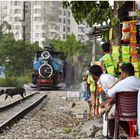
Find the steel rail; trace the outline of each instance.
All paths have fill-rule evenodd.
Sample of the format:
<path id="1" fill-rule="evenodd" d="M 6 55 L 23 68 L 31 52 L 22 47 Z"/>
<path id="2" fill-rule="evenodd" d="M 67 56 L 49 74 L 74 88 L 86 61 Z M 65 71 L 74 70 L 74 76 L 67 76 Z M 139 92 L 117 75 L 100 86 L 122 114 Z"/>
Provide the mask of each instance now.
<path id="1" fill-rule="evenodd" d="M 16 101 L 8 104 L 4 106 L 0 107 L 0 112 L 4 111 L 10 108 L 15 106 L 23 101 L 24 101 L 38 93 L 39 92 L 34 92 L 36 93 L 33 93 L 24 97 L 24 98 L 16 100 Z"/>
<path id="2" fill-rule="evenodd" d="M 5 114 L 4 115 L 5 117 L 7 112 L 8 115 L 7 116 L 9 117 L 9 115 L 10 114 L 15 113 L 15 114 L 9 118 L 4 117 L 3 116 L 3 119 L 0 115 L 0 119 L 2 119 L 0 123 L 0 131 L 2 134 L 3 130 L 4 130 L 8 127 L 9 127 L 15 122 L 21 118 L 23 118 L 23 116 L 24 116 L 30 111 L 34 109 L 37 105 L 43 101 L 43 98 L 44 100 L 47 96 L 46 94 L 42 95 L 40 94 L 41 96 L 39 98 L 35 99 L 32 99 L 27 101 L 27 100 L 21 104 L 18 105 L 18 107 L 14 106 L 13 108 L 7 109 L 4 111 Z M 3 113 L 3 112 L 0 112 L 1 113 Z M 35 96 L 33 97 L 35 98 Z M 14 111 L 15 109 L 15 112 Z"/>

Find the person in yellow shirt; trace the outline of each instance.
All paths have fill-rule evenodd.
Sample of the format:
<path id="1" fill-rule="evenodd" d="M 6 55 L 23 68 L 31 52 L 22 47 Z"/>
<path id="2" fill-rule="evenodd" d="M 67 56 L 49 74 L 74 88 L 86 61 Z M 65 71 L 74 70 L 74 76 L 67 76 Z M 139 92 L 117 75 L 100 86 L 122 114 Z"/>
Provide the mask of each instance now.
<path id="1" fill-rule="evenodd" d="M 91 96 L 91 101 L 89 102 L 90 106 L 90 115 L 89 113 L 90 117 L 93 117 L 95 114 L 95 97 L 96 85 L 95 81 L 93 79 L 91 74 L 88 74 L 87 82 L 88 86 Z"/>
<path id="2" fill-rule="evenodd" d="M 103 72 L 106 73 L 110 74 L 114 76 L 116 76 L 116 69 L 113 58 L 112 59 L 111 52 L 111 44 L 108 42 L 107 42 L 102 45 L 103 55 L 104 53 L 103 58 L 102 56 L 99 60 L 99 64 L 102 68 Z"/>

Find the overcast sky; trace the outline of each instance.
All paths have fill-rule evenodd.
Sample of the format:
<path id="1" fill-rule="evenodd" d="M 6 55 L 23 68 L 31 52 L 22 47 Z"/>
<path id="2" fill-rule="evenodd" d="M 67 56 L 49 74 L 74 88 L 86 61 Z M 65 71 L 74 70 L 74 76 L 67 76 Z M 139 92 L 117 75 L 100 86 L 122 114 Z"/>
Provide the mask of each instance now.
<path id="1" fill-rule="evenodd" d="M 110 5 L 113 6 L 114 2 L 114 0 L 109 0 Z"/>

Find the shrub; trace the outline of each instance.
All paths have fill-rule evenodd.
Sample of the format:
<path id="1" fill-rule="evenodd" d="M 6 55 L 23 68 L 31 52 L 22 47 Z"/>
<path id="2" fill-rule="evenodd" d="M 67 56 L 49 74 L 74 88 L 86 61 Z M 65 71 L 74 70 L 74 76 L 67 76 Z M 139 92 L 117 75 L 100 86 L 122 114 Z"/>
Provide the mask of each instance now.
<path id="1" fill-rule="evenodd" d="M 21 86 L 21 87 L 25 84 L 31 83 L 30 82 L 30 77 L 28 76 L 23 76 L 19 77 L 11 77 L 1 78 L 0 81 L 0 86 L 3 87 L 12 87 Z"/>
<path id="2" fill-rule="evenodd" d="M 11 86 L 16 86 L 17 85 L 17 81 L 16 78 L 13 78 L 9 77 L 11 78 L 7 78 L 3 79 L 5 78 L 0 79 L 0 86 L 6 87 Z"/>

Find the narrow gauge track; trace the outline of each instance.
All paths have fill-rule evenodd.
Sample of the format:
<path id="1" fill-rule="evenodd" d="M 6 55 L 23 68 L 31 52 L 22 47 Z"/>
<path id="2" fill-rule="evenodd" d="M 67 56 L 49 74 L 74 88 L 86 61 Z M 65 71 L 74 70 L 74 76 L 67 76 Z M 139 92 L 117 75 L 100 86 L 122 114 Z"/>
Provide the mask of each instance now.
<path id="1" fill-rule="evenodd" d="M 15 121 L 19 120 L 21 118 L 30 111 L 38 105 L 43 99 L 47 97 L 47 95 L 45 94 L 35 93 L 33 94 L 28 96 L 11 104 L 8 105 L 0 108 L 0 132 L 3 132 L 7 127 L 8 126 L 12 125 L 14 122 Z"/>
<path id="2" fill-rule="evenodd" d="M 31 97 L 38 93 L 39 92 L 34 92 L 34 93 L 27 95 L 23 98 L 17 100 L 11 103 L 9 103 L 0 107 L 0 112 L 7 110 L 5 109 L 9 109 L 14 106 L 15 106 L 25 100 L 26 100 Z"/>

